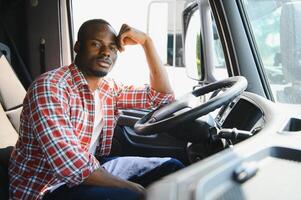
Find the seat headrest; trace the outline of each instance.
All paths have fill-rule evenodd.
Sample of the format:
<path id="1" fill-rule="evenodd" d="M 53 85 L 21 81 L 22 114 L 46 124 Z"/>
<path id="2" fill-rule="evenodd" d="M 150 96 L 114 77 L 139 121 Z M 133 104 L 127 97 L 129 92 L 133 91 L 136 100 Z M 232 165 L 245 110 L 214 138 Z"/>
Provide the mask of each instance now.
<path id="1" fill-rule="evenodd" d="M 9 110 L 19 106 L 22 105 L 26 92 L 23 86 L 17 77 L 12 68 L 6 59 L 4 55 L 0 55 L 0 101 L 5 111 L 9 111 Z"/>

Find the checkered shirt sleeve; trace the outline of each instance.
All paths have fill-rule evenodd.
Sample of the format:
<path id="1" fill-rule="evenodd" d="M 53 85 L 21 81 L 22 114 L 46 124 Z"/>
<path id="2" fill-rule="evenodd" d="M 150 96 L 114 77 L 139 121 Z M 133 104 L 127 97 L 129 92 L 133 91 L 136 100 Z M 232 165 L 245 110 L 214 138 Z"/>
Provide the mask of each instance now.
<path id="1" fill-rule="evenodd" d="M 175 98 L 173 93 L 169 94 L 159 92 L 153 89 L 148 85 L 147 84 L 141 87 L 132 86 L 119 85 L 115 83 L 115 87 L 117 103 L 117 108 L 121 109 L 128 108 L 142 109 L 145 108 L 152 108 L 172 102 Z"/>
<path id="2" fill-rule="evenodd" d="M 71 124 L 68 114 L 68 95 L 66 85 L 54 83 L 46 79 L 40 79 L 33 85 L 29 95 L 30 97 L 30 112 L 33 123 L 32 125 L 37 139 L 56 177 L 61 181 L 65 183 L 69 186 L 73 186 L 79 184 L 94 171 L 100 167 L 100 165 L 96 158 L 81 147 L 80 142 L 77 136 L 78 134 Z"/>

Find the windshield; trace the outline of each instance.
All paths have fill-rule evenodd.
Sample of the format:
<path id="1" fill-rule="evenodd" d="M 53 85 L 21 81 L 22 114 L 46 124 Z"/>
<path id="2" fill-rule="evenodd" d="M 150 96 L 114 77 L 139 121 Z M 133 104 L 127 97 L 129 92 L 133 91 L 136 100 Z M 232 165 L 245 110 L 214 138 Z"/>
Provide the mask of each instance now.
<path id="1" fill-rule="evenodd" d="M 244 4 L 248 17 L 259 54 L 273 94 L 274 98 L 276 102 L 294 104 L 301 104 L 301 46 L 301 25 L 300 21 L 301 15 L 301 1 L 297 0 L 288 1 L 286 0 L 245 0 Z"/>

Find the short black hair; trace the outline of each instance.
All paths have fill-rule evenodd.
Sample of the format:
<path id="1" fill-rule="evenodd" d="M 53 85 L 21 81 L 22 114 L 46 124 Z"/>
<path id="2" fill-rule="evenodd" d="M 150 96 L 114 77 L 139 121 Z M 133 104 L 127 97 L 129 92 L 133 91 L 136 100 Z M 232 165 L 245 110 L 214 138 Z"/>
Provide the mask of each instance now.
<path id="1" fill-rule="evenodd" d="M 89 20 L 83 23 L 79 29 L 77 36 L 77 40 L 81 42 L 82 41 L 84 41 L 87 36 L 88 31 L 89 27 L 94 25 L 99 24 L 99 25 L 104 24 L 110 26 L 112 29 L 113 30 L 112 26 L 106 21 L 102 19 L 93 19 Z"/>

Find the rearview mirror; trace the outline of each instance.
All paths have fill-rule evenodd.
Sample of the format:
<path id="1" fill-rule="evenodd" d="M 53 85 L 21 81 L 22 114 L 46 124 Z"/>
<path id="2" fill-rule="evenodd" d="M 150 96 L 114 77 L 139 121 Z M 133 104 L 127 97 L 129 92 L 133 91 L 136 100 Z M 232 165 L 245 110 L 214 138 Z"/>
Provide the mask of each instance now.
<path id="1" fill-rule="evenodd" d="M 200 23 L 200 15 L 198 7 L 198 4 L 195 2 L 187 7 L 184 11 L 183 14 L 183 25 L 184 51 L 184 60 L 186 68 L 186 72 L 187 76 L 193 79 L 200 81 L 204 79 L 203 60 L 202 44 L 201 40 L 200 31 L 201 30 Z"/>

